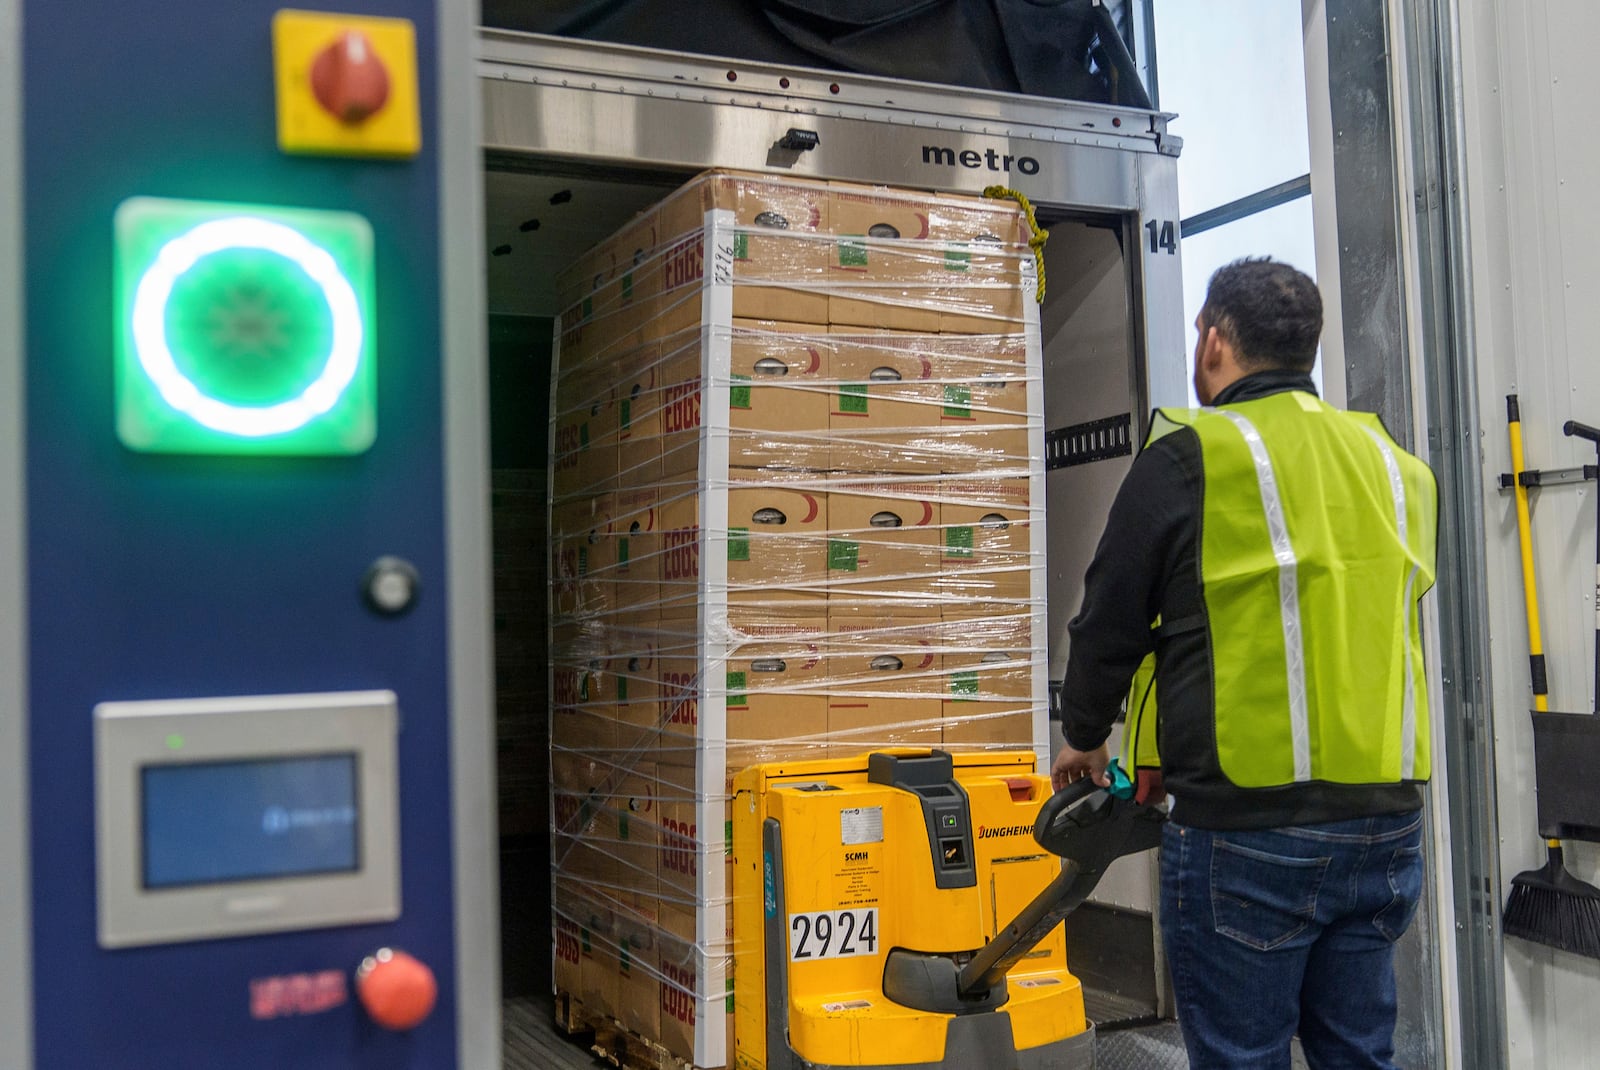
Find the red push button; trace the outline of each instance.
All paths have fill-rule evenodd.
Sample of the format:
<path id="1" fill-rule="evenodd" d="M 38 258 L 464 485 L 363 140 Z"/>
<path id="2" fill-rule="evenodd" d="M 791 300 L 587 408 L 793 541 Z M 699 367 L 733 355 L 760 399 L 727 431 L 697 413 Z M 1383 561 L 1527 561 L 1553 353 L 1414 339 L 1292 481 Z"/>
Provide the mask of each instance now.
<path id="1" fill-rule="evenodd" d="M 381 109 L 390 97 L 390 83 L 388 71 L 366 34 L 358 30 L 345 30 L 329 45 L 316 55 L 311 68 L 311 87 L 316 100 L 329 113 L 345 124 L 359 124 Z"/>
<path id="2" fill-rule="evenodd" d="M 431 969 L 414 957 L 402 951 L 383 948 L 364 959 L 356 973 L 356 987 L 359 1000 L 376 1023 L 389 1029 L 402 1031 L 414 1028 L 429 1016 L 437 1000 L 437 982 Z"/>

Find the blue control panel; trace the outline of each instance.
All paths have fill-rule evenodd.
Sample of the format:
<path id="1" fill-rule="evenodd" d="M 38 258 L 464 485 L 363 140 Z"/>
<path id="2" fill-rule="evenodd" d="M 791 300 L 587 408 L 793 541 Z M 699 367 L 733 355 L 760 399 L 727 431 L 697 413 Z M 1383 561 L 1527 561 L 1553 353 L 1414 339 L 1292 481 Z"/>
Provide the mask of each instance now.
<path id="1" fill-rule="evenodd" d="M 438 29 L 434 0 L 354 0 L 340 9 L 375 19 L 368 48 L 333 20 L 275 34 L 276 5 L 253 1 L 22 0 L 27 591 L 33 1045 L 39 1070 L 454 1068 L 458 1058 L 450 765 L 450 679 L 442 375 Z M 399 914 L 393 921 L 110 949 L 96 940 L 94 709 L 100 703 L 195 697 L 381 691 L 397 696 Z M 146 765 L 140 774 L 140 871 L 147 890 L 335 873 L 361 864 L 359 789 L 353 755 L 337 751 L 283 759 Z M 354 971 L 383 947 L 405 952 L 430 968 L 438 986 L 432 1014 L 409 1030 L 380 1027 L 362 1008 Z M 375 562 L 388 556 L 406 563 L 416 598 L 380 612 L 362 586 Z M 281 124 L 297 120 L 318 150 L 292 153 Z M 403 106 L 391 129 L 369 138 L 362 127 Z M 310 448 L 283 448 L 296 430 L 321 427 Z"/>

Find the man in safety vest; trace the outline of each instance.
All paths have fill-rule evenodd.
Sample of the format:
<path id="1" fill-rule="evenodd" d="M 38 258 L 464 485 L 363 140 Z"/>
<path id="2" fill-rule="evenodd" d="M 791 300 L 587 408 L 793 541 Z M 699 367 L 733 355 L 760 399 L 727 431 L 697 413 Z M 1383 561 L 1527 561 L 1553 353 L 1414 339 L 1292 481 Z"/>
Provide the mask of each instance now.
<path id="1" fill-rule="evenodd" d="M 1298 1032 L 1312 1066 L 1391 1068 L 1396 1006 L 1393 945 L 1409 925 L 1422 892 L 1422 785 L 1430 775 L 1429 727 L 1417 603 L 1434 581 L 1438 491 L 1429 468 L 1397 445 L 1375 417 L 1338 410 L 1318 399 L 1311 376 L 1322 323 L 1321 299 L 1312 280 L 1287 265 L 1264 259 L 1238 261 L 1215 272 L 1197 322 L 1194 383 L 1202 410 L 1156 412 L 1150 436 L 1119 491 L 1087 578 L 1082 610 L 1072 622 L 1063 716 L 1064 746 L 1052 769 L 1057 789 L 1086 775 L 1104 783 L 1108 735 L 1137 670 L 1153 654 L 1128 702 L 1129 718 L 1155 734 L 1132 749 L 1158 765 L 1173 806 L 1162 844 L 1160 922 L 1192 1068 L 1289 1068 L 1290 1038 Z M 1142 794 L 1160 790 L 1146 773 Z"/>

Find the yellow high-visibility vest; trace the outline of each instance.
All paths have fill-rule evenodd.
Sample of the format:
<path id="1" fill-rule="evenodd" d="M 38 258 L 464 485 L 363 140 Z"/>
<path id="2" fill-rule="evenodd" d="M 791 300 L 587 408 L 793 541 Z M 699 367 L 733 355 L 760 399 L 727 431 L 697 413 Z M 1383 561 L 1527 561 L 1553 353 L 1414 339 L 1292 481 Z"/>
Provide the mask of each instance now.
<path id="1" fill-rule="evenodd" d="M 1432 765 L 1418 602 L 1436 578 L 1437 487 L 1428 466 L 1396 445 L 1374 415 L 1341 411 L 1305 392 L 1288 392 L 1214 408 L 1156 412 L 1149 442 L 1187 425 L 1197 433 L 1202 454 L 1204 482 L 1199 553 L 1202 589 L 1212 653 L 1216 744 L 1221 773 L 1239 788 L 1266 788 L 1313 781 L 1360 785 L 1427 780 Z M 1127 702 L 1130 765 L 1156 766 L 1154 658 L 1137 673 Z"/>

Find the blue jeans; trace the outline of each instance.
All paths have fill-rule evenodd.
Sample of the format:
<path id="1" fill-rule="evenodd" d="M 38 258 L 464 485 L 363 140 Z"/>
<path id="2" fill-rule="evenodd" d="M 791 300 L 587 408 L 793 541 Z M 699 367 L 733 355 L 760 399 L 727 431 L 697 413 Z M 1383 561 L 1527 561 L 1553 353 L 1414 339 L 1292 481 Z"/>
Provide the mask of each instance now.
<path id="1" fill-rule="evenodd" d="M 1193 1070 L 1288 1070 L 1291 1037 L 1298 1032 L 1311 1070 L 1392 1068 L 1396 1002 L 1393 946 L 1411 922 L 1422 892 L 1421 814 L 1407 813 L 1313 825 L 1254 831 L 1216 832 L 1168 823 L 1164 830 L 1161 858 L 1161 926 L 1174 981 L 1178 1017 Z"/>

